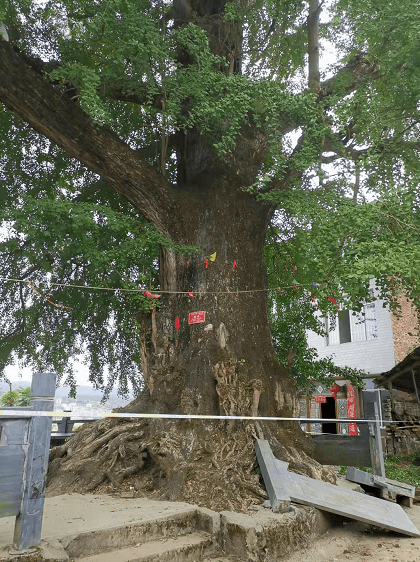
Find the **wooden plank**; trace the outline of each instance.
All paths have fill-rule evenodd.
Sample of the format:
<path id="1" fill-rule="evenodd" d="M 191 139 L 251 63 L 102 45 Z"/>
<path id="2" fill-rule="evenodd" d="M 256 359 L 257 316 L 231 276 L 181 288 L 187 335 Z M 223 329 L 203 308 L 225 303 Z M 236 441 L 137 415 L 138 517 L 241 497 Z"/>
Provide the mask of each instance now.
<path id="1" fill-rule="evenodd" d="M 257 457 L 266 488 L 270 503 L 273 511 L 279 513 L 288 511 L 291 502 L 290 498 L 283 485 L 281 478 L 281 474 L 278 470 L 275 459 L 268 441 L 264 440 L 256 440 L 255 447 Z"/>
<path id="2" fill-rule="evenodd" d="M 420 537 L 420 533 L 405 512 L 399 505 L 363 494 L 345 489 L 334 485 L 289 472 L 286 463 L 275 459 L 280 473 L 278 477 L 294 502 L 315 507 L 322 510 L 357 520 L 410 536 Z"/>
<path id="3" fill-rule="evenodd" d="M 418 389 L 415 376 L 415 370 L 413 369 L 411 369 L 413 384 L 415 391 L 418 404 L 420 405 L 420 398 Z"/>
<path id="4" fill-rule="evenodd" d="M 30 422 L 28 451 L 25 466 L 25 474 L 20 512 L 16 519 L 14 538 L 14 546 L 19 550 L 25 550 L 38 544 L 41 539 L 41 531 L 45 494 L 46 476 L 48 464 L 52 418 L 48 417 L 33 417 Z M 55 392 L 55 373 L 35 373 L 33 377 L 31 388 L 33 410 L 53 411 L 54 403 L 53 399 Z"/>

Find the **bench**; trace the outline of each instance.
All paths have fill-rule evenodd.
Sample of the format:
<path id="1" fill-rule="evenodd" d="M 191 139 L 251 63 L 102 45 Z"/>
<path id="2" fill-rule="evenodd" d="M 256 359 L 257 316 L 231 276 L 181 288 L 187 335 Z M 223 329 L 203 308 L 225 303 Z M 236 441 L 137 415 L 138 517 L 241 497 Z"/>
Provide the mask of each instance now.
<path id="1" fill-rule="evenodd" d="M 66 439 L 74 434 L 74 430 L 73 429 L 74 425 L 87 423 L 95 420 L 91 418 L 72 418 L 64 417 L 60 419 L 52 422 L 57 425 L 57 431 L 51 431 L 51 438 L 50 447 L 58 446 L 64 443 Z"/>

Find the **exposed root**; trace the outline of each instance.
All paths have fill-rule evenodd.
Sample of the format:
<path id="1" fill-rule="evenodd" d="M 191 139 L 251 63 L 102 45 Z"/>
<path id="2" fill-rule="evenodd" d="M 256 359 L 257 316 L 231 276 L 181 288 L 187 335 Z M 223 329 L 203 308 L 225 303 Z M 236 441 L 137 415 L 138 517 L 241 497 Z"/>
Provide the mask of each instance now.
<path id="1" fill-rule="evenodd" d="M 177 420 L 137 420 L 108 418 L 97 422 L 86 423 L 63 445 L 52 450 L 49 471 L 49 492 L 57 493 L 77 491 L 117 492 L 128 487 L 136 490 L 137 495 L 150 495 L 164 499 L 181 500 L 219 510 L 230 509 L 245 512 L 252 503 L 259 503 L 268 496 L 259 475 L 254 447 L 255 439 L 268 439 L 276 457 L 289 463 L 289 470 L 315 478 L 333 481 L 335 476 L 308 456 L 304 451 L 310 451 L 311 446 L 294 421 L 279 425 L 272 422 L 219 421 Z M 216 364 L 213 369 L 221 414 L 231 415 L 257 416 L 263 386 L 260 379 L 243 376 L 243 368 L 237 360 L 232 358 Z M 186 410 L 190 411 L 193 402 L 191 392 L 184 388 L 182 400 Z M 292 395 L 279 391 L 274 399 L 293 406 Z"/>
<path id="2" fill-rule="evenodd" d="M 327 470 L 296 448 L 282 446 L 280 437 L 272 433 L 273 426 L 256 423 L 237 422 L 234 432 L 226 432 L 226 425 L 219 422 L 177 422 L 158 420 L 135 422 L 112 418 L 85 424 L 63 445 L 52 450 L 49 471 L 49 493 L 78 492 L 98 492 L 115 493 L 128 488 L 135 489 L 137 495 L 157 497 L 164 499 L 181 500 L 219 510 L 247 511 L 252 504 L 259 503 L 268 497 L 257 470 L 254 440 L 265 433 L 277 457 L 290 463 L 290 469 L 303 474 L 332 481 Z"/>

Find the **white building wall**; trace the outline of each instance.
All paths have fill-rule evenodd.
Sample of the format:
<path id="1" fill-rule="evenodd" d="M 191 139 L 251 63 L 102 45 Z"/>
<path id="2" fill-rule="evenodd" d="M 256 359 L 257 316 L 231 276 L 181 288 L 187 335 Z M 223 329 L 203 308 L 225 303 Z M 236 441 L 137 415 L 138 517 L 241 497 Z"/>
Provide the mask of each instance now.
<path id="1" fill-rule="evenodd" d="M 320 358 L 331 357 L 335 365 L 342 367 L 346 366 L 353 368 L 362 369 L 368 373 L 377 374 L 390 370 L 396 363 L 394 351 L 394 344 L 390 311 L 388 307 L 383 308 L 384 301 L 379 300 L 374 302 L 377 328 L 377 337 L 373 339 L 343 343 L 339 343 L 338 327 L 332 331 L 328 339 L 313 332 L 308 332 L 308 346 L 317 349 Z M 351 324 L 352 340 L 360 340 L 361 329 L 360 318 L 351 317 Z"/>

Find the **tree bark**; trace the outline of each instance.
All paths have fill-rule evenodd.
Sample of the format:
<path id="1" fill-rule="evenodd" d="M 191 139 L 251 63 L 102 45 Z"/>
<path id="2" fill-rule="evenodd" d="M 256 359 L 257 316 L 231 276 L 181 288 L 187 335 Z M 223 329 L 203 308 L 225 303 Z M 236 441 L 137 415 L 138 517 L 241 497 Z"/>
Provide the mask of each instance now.
<path id="1" fill-rule="evenodd" d="M 321 7 L 319 4 L 319 0 L 310 0 L 309 5 L 308 28 L 308 55 L 309 77 L 308 82 L 309 88 L 316 92 L 320 91 L 319 51 L 319 18 Z"/>
<path id="2" fill-rule="evenodd" d="M 256 201 L 255 197 L 235 188 L 235 178 L 228 175 L 216 177 L 210 189 L 198 184 L 189 188 L 187 197 L 183 198 L 180 215 L 171 217 L 174 236 L 182 230 L 184 238 L 174 241 L 193 244 L 199 248 L 199 252 L 191 256 L 176 255 L 170 250 L 162 250 L 160 268 L 163 294 L 159 301 L 161 306 L 152 310 L 151 314 L 138 316 L 142 331 L 141 345 L 143 374 L 147 388 L 146 394 L 155 411 L 168 412 L 249 415 L 253 412 L 276 416 L 280 411 L 287 416 L 296 415 L 296 395 L 293 383 L 279 366 L 271 341 L 267 310 L 267 286 L 263 253 L 265 233 L 272 210 L 271 204 Z M 189 325 L 189 314 L 200 311 L 205 312 L 205 322 Z M 221 396 L 222 386 L 229 395 Z M 207 173 L 202 184 L 209 181 Z"/>

